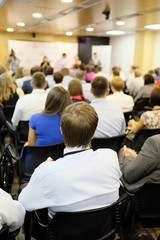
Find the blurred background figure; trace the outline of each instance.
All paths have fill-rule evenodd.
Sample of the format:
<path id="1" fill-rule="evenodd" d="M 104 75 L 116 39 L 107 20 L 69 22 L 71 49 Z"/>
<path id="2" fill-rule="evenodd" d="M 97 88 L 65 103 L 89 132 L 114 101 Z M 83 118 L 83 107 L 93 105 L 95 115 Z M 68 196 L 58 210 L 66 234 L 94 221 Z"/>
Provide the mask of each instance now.
<path id="1" fill-rule="evenodd" d="M 8 58 L 7 60 L 7 64 L 9 64 L 9 69 L 13 77 L 15 74 L 17 69 L 18 69 L 20 61 L 16 56 L 14 51 L 12 48 L 11 53 Z"/>

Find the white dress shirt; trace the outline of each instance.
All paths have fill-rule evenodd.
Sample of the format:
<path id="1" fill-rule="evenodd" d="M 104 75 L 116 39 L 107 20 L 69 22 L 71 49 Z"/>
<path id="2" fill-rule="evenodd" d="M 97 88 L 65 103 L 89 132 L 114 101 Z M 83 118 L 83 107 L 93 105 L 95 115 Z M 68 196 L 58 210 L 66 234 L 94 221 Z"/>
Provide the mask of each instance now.
<path id="1" fill-rule="evenodd" d="M 53 217 L 55 212 L 63 211 L 66 212 L 72 212 L 98 208 L 110 205 L 116 201 L 119 197 L 119 186 L 120 188 L 119 180 L 121 176 L 116 152 L 110 149 L 99 149 L 95 151 L 91 149 L 84 149 L 80 147 L 76 147 L 72 148 L 66 148 L 64 151 L 64 157 L 52 162 L 44 162 L 37 168 L 35 170 L 27 186 L 22 191 L 19 196 L 19 200 L 23 205 L 26 210 L 31 211 L 38 209 L 49 207 L 50 217 Z M 80 151 L 80 152 L 72 154 L 76 151 Z M 67 153 L 73 153 L 68 155 Z"/>
<path id="2" fill-rule="evenodd" d="M 63 87 L 68 89 L 68 86 L 69 82 L 74 78 L 69 75 L 67 75 L 63 77 L 63 82 L 62 83 Z"/>
<path id="3" fill-rule="evenodd" d="M 17 85 L 17 87 L 22 88 L 23 84 L 24 81 L 31 80 L 31 76 L 25 76 L 21 78 L 19 78 L 16 80 L 15 81 Z"/>
<path id="4" fill-rule="evenodd" d="M 117 104 L 121 107 L 123 112 L 127 112 L 132 111 L 134 104 L 133 97 L 126 94 L 125 95 L 122 91 L 120 92 L 115 92 L 112 94 L 106 97 L 106 99 L 110 102 Z"/>
<path id="5" fill-rule="evenodd" d="M 97 98 L 99 99 L 95 99 L 91 102 L 91 106 L 94 108 L 98 115 L 99 120 L 98 121 L 98 125 L 95 133 L 95 137 L 97 138 L 110 137 L 117 136 L 121 134 L 125 133 L 125 121 L 123 113 L 121 107 L 115 104 L 111 103 L 104 98 Z"/>
<path id="6" fill-rule="evenodd" d="M 91 102 L 93 99 L 93 95 L 90 90 L 91 88 L 91 83 L 87 83 L 85 80 L 81 80 L 82 87 L 83 91 L 83 94 L 85 97 L 87 99 Z"/>
<path id="7" fill-rule="evenodd" d="M 12 199 L 10 195 L 1 189 L 0 190 L 0 231 L 3 225 L 5 224 L 10 227 L 9 230 L 11 232 L 17 229 L 23 225 L 25 213 L 25 210 L 23 206 L 20 202 L 17 201 Z"/>
<path id="8" fill-rule="evenodd" d="M 47 95 L 46 91 L 42 89 L 34 89 L 31 94 L 26 95 L 18 99 L 18 100 L 16 104 L 12 119 L 13 120 L 11 120 L 14 126 L 17 126 L 20 120 L 21 121 L 29 121 L 31 117 L 34 113 L 39 113 L 43 111 L 44 109 L 46 99 Z"/>
<path id="9" fill-rule="evenodd" d="M 49 89 L 50 88 L 54 87 L 55 83 L 53 75 L 47 75 L 46 77 L 46 81 L 48 85 Z"/>

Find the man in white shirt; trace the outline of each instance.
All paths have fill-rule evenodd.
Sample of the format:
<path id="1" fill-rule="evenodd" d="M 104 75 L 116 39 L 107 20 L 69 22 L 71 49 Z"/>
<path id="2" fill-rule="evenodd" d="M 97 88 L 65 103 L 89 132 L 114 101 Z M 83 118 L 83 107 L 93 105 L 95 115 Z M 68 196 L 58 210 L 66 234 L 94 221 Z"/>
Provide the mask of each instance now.
<path id="1" fill-rule="evenodd" d="M 26 210 L 31 211 L 48 207 L 50 217 L 53 218 L 54 214 L 59 211 L 72 212 L 98 208 L 110 205 L 116 201 L 119 197 L 119 186 L 120 188 L 119 180 L 121 176 L 116 152 L 110 149 L 100 149 L 93 151 L 90 147 L 91 141 L 98 123 L 98 117 L 94 109 L 87 102 L 77 102 L 66 107 L 61 116 L 61 130 L 63 135 L 66 148 L 64 150 L 64 157 L 54 161 L 50 158 L 45 162 L 41 164 L 38 168 L 36 168 L 28 184 L 22 191 L 19 196 L 19 200 L 23 205 Z"/>
<path id="2" fill-rule="evenodd" d="M 96 69 L 96 75 L 95 73 L 94 77 L 98 76 L 102 76 L 107 78 L 106 74 L 104 72 L 103 74 L 102 67 L 101 66 L 97 66 Z"/>
<path id="3" fill-rule="evenodd" d="M 119 77 L 115 77 L 110 81 L 111 87 L 113 94 L 110 95 L 105 98 L 110 102 L 120 105 L 120 108 L 121 106 L 123 112 L 127 112 L 132 111 L 134 104 L 133 97 L 123 93 L 124 83 L 124 81 Z"/>
<path id="4" fill-rule="evenodd" d="M 50 67 L 50 66 L 46 68 L 46 81 L 48 85 L 49 89 L 50 88 L 54 87 L 55 83 L 53 75 L 53 71 L 54 71 L 52 67 Z"/>
<path id="5" fill-rule="evenodd" d="M 34 113 L 40 113 L 44 109 L 46 98 L 47 95 L 45 90 L 43 89 L 46 87 L 45 76 L 44 74 L 40 72 L 37 72 L 33 74 L 32 78 L 31 85 L 33 88 L 33 89 L 32 93 L 19 98 L 16 104 L 12 119 L 11 120 L 14 126 L 18 126 L 19 121 L 29 121 L 31 117 Z"/>
<path id="6" fill-rule="evenodd" d="M 99 76 L 93 79 L 91 83 L 91 91 L 95 99 L 91 102 L 91 106 L 94 108 L 98 115 L 99 120 L 95 135 L 96 138 L 111 137 L 120 135 L 125 133 L 125 121 L 123 113 L 121 107 L 106 100 L 106 97 L 109 93 L 109 84 L 107 79 L 103 77 Z"/>
<path id="7" fill-rule="evenodd" d="M 12 199 L 10 195 L 1 189 L 0 190 L 0 231 L 4 224 L 8 226 L 9 226 L 9 231 L 11 232 L 17 229 L 23 225 L 25 214 L 25 210 L 23 206 L 20 202 L 17 201 Z"/>
<path id="8" fill-rule="evenodd" d="M 54 66 L 55 71 L 61 71 L 62 68 L 66 68 L 67 66 L 67 55 L 68 54 L 64 53 L 62 54 L 62 58 L 57 61 Z"/>

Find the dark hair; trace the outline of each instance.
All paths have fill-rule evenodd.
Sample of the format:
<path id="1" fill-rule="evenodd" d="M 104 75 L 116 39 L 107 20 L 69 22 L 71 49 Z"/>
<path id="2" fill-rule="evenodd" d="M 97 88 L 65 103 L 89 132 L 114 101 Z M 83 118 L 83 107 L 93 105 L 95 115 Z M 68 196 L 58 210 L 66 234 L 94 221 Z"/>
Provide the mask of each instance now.
<path id="1" fill-rule="evenodd" d="M 65 53 L 62 54 L 63 58 L 64 57 L 68 55 Z"/>
<path id="2" fill-rule="evenodd" d="M 113 70 L 113 75 L 116 76 L 120 76 L 120 71 L 117 69 L 119 68 Z"/>
<path id="3" fill-rule="evenodd" d="M 80 70 L 78 70 L 76 74 L 76 78 L 80 79 L 81 80 L 85 80 L 85 76 L 84 71 Z"/>
<path id="4" fill-rule="evenodd" d="M 86 65 L 85 68 L 86 72 L 88 73 L 92 71 L 92 69 L 90 65 Z"/>
<path id="5" fill-rule="evenodd" d="M 36 72 L 40 72 L 41 71 L 41 67 L 36 65 L 37 66 L 32 67 L 30 71 L 31 76 L 32 75 Z"/>
<path id="6" fill-rule="evenodd" d="M 75 103 L 70 105 L 71 106 L 66 107 L 61 116 L 61 126 L 65 145 L 68 147 L 74 147 L 76 146 L 81 147 L 79 146 L 86 147 L 90 145 L 90 144 L 98 123 L 98 116 L 96 112 L 92 106 L 85 102 L 79 102 Z"/>
<path id="7" fill-rule="evenodd" d="M 84 65 L 83 63 L 79 65 L 79 69 L 83 71 L 85 70 L 85 63 Z"/>
<path id="8" fill-rule="evenodd" d="M 32 77 L 33 88 L 34 87 L 35 87 L 40 89 L 44 87 L 45 83 L 45 75 L 41 72 L 35 72 Z"/>
<path id="9" fill-rule="evenodd" d="M 61 83 L 63 80 L 63 76 L 62 72 L 55 72 L 54 75 L 54 81 L 57 83 Z"/>
<path id="10" fill-rule="evenodd" d="M 152 90 L 150 100 L 151 98 L 151 104 L 154 106 L 159 105 L 160 107 L 160 87 L 158 86 L 154 87 Z"/>
<path id="11" fill-rule="evenodd" d="M 80 80 L 75 78 L 76 79 L 73 79 L 69 82 L 68 87 L 68 89 L 70 96 L 81 95 L 83 95 L 82 85 Z"/>
<path id="12" fill-rule="evenodd" d="M 61 71 L 61 73 L 64 75 L 62 76 L 66 76 L 70 75 L 70 72 L 68 68 L 62 68 Z"/>
<path id="13" fill-rule="evenodd" d="M 43 112 L 41 113 L 44 114 L 55 115 L 57 114 L 61 115 L 62 111 L 66 108 L 65 107 L 72 103 L 68 92 L 67 90 L 60 86 L 56 86 L 58 87 L 54 87 L 49 91 L 45 104 L 45 108 Z"/>
<path id="14" fill-rule="evenodd" d="M 98 65 L 96 68 L 96 72 L 100 72 L 102 69 L 102 67 Z"/>
<path id="15" fill-rule="evenodd" d="M 154 84 L 154 77 L 153 76 L 149 74 L 145 74 L 144 77 L 144 84 L 146 85 L 150 84 Z"/>
<path id="16" fill-rule="evenodd" d="M 96 97 L 99 97 L 104 96 L 107 91 L 109 87 L 109 85 L 108 81 L 105 77 L 99 76 L 96 77 L 95 76 L 91 82 L 91 86 L 92 92 Z"/>
<path id="17" fill-rule="evenodd" d="M 47 67 L 46 71 L 46 75 L 53 75 L 54 68 L 53 70 L 53 68 L 49 66 L 50 67 Z"/>

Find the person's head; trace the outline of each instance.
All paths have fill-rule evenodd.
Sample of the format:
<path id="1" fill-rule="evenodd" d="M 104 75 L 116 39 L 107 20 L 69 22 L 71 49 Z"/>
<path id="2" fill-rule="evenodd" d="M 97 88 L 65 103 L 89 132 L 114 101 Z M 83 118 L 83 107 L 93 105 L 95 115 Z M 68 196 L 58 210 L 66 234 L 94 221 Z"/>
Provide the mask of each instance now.
<path id="1" fill-rule="evenodd" d="M 8 70 L 5 69 L 7 68 L 4 68 L 0 63 L 0 75 Z"/>
<path id="2" fill-rule="evenodd" d="M 152 69 L 148 71 L 148 74 L 153 76 L 155 72 L 154 73 L 154 69 L 153 71 Z"/>
<path id="3" fill-rule="evenodd" d="M 110 85 L 111 83 L 111 87 L 113 92 L 118 91 L 119 92 L 123 90 L 124 86 L 124 82 L 121 78 L 117 76 L 118 77 L 115 77 L 111 80 Z"/>
<path id="4" fill-rule="evenodd" d="M 155 68 L 155 71 L 154 69 L 156 76 L 160 76 L 160 68 Z"/>
<path id="5" fill-rule="evenodd" d="M 16 69 L 15 77 L 16 79 L 21 78 L 24 76 L 23 73 L 23 67 L 18 67 L 17 71 Z"/>
<path id="6" fill-rule="evenodd" d="M 102 71 L 102 67 L 101 66 L 97 66 L 96 69 L 96 71 L 97 73 Z"/>
<path id="7" fill-rule="evenodd" d="M 85 69 L 87 73 L 92 72 L 92 69 L 90 65 L 86 65 L 85 68 Z"/>
<path id="8" fill-rule="evenodd" d="M 22 72 L 23 74 L 23 76 L 29 76 L 30 71 L 29 68 L 23 68 Z"/>
<path id="9" fill-rule="evenodd" d="M 70 98 L 69 94 L 67 90 L 60 86 L 58 86 L 53 88 L 49 91 L 45 104 L 45 108 L 42 114 L 57 115 L 61 115 L 61 114 L 66 107 L 67 106 L 72 103 L 70 99 Z"/>
<path id="10" fill-rule="evenodd" d="M 48 60 L 47 56 L 44 56 L 43 58 L 43 62 L 46 63 L 48 62 Z"/>
<path id="11" fill-rule="evenodd" d="M 93 54 L 94 58 L 97 58 L 97 52 L 94 52 Z"/>
<path id="12" fill-rule="evenodd" d="M 53 75 L 53 71 L 54 71 L 52 67 L 48 66 L 50 67 L 47 67 L 46 71 L 46 75 Z"/>
<path id="13" fill-rule="evenodd" d="M 78 67 L 80 66 L 76 63 L 74 67 L 76 69 L 80 68 Z"/>
<path id="14" fill-rule="evenodd" d="M 82 85 L 80 80 L 75 78 L 76 79 L 73 79 L 69 82 L 68 87 L 68 89 L 70 96 L 81 95 L 83 95 Z"/>
<path id="15" fill-rule="evenodd" d="M 70 72 L 68 68 L 62 68 L 61 71 L 61 73 L 64 75 L 62 76 L 66 76 L 70 75 Z"/>
<path id="16" fill-rule="evenodd" d="M 41 72 L 35 72 L 32 76 L 31 87 L 32 85 L 33 89 L 44 89 L 46 86 L 45 75 Z"/>
<path id="17" fill-rule="evenodd" d="M 37 66 L 32 67 L 30 71 L 31 76 L 36 72 L 40 72 L 41 70 L 40 66 L 35 65 Z"/>
<path id="18" fill-rule="evenodd" d="M 114 69 L 112 73 L 113 75 L 113 77 L 120 76 L 120 72 L 118 68 Z"/>
<path id="19" fill-rule="evenodd" d="M 16 90 L 16 85 L 14 84 L 10 74 L 6 72 L 5 72 L 1 74 L 0 77 L 0 100 L 1 104 L 5 99 L 5 101 L 9 100 L 11 93 L 11 89 L 14 94 Z"/>
<path id="20" fill-rule="evenodd" d="M 128 72 L 133 73 L 134 73 L 137 68 L 137 66 L 133 65 L 130 67 L 130 71 Z"/>
<path id="21" fill-rule="evenodd" d="M 80 70 L 78 70 L 76 74 L 76 78 L 78 78 L 80 80 L 85 80 L 85 76 L 84 71 Z"/>
<path id="22" fill-rule="evenodd" d="M 91 82 L 91 91 L 96 98 L 101 98 L 106 96 L 109 92 L 109 85 L 108 81 L 105 77 L 99 76 L 96 77 L 95 76 Z"/>
<path id="23" fill-rule="evenodd" d="M 55 72 L 54 75 L 54 80 L 58 85 L 58 83 L 62 83 L 63 79 L 64 74 L 63 76 L 62 72 L 58 71 L 60 72 Z"/>
<path id="24" fill-rule="evenodd" d="M 65 108 L 66 109 L 62 112 L 61 119 L 61 128 L 64 140 L 65 145 L 68 147 L 77 147 L 75 146 L 81 147 L 79 146 L 85 147 L 90 146 L 91 140 L 93 138 L 98 122 L 98 116 L 96 112 L 92 106 L 85 102 L 78 102 L 73 104 L 72 104 Z"/>
<path id="25" fill-rule="evenodd" d="M 146 85 L 150 84 L 154 84 L 154 77 L 153 76 L 149 74 L 145 74 L 144 77 L 144 84 Z"/>
<path id="26" fill-rule="evenodd" d="M 136 78 L 142 76 L 141 71 L 140 69 L 136 69 L 134 73 Z"/>
<path id="27" fill-rule="evenodd" d="M 151 98 L 151 103 L 153 106 L 157 106 L 155 105 L 160 106 L 160 87 L 158 86 L 157 86 L 153 88 L 151 93 L 150 100 Z"/>
<path id="28" fill-rule="evenodd" d="M 83 71 L 85 70 L 85 63 L 84 65 L 83 63 L 79 65 L 79 69 Z"/>
<path id="29" fill-rule="evenodd" d="M 62 59 L 63 57 L 65 59 L 67 56 L 66 52 L 65 54 L 64 52 L 62 55 Z"/>

